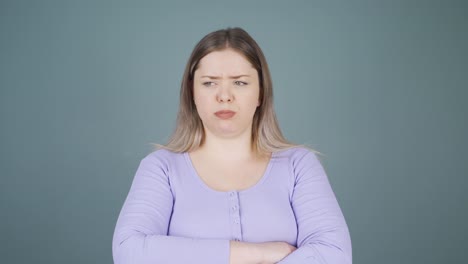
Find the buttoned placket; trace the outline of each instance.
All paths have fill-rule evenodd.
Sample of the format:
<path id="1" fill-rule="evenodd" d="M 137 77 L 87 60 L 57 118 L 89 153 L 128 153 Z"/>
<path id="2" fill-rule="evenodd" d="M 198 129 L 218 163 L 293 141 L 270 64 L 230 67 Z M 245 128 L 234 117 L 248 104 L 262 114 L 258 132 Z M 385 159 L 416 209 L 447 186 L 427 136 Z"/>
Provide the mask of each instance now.
<path id="1" fill-rule="evenodd" d="M 242 239 L 242 231 L 241 226 L 240 209 L 238 193 L 237 191 L 232 191 L 229 193 L 230 215 L 230 223 L 232 226 L 232 236 L 233 240 L 237 241 L 241 241 Z"/>

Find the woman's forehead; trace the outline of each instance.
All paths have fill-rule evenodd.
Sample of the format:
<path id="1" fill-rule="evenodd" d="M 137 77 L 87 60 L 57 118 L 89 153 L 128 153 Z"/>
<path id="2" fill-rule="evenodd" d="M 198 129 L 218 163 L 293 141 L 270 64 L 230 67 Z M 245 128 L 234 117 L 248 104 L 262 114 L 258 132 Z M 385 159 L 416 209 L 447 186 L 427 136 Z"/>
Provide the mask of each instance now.
<path id="1" fill-rule="evenodd" d="M 257 71 L 248 60 L 240 53 L 231 49 L 227 49 L 220 51 L 215 51 L 208 54 L 201 59 L 198 65 L 197 70 L 195 74 L 201 74 L 204 76 L 230 76 L 251 75 Z"/>

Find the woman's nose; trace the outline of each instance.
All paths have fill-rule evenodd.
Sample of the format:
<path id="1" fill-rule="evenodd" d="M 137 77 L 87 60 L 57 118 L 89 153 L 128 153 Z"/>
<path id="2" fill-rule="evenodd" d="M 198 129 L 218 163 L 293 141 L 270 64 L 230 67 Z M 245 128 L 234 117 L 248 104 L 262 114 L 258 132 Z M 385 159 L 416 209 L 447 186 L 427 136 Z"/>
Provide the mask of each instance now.
<path id="1" fill-rule="evenodd" d="M 217 95 L 217 100 L 220 102 L 230 102 L 234 99 L 231 91 L 227 84 L 225 84 L 220 87 L 219 88 Z"/>

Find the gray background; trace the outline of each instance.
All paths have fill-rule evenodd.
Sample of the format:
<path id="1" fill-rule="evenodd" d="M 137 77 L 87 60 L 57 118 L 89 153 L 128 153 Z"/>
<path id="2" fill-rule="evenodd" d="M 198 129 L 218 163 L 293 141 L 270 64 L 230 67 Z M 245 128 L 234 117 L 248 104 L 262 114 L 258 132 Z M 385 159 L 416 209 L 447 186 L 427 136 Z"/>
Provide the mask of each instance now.
<path id="1" fill-rule="evenodd" d="M 467 174 L 467 86 L 468 8 L 464 1 L 380 1 L 343 1 L 339 2 L 319 1 L 224 1 L 173 1 L 164 4 L 154 1 L 4 1 L 0 2 L 0 52 L 1 120 L 0 254 L 2 263 L 111 263 L 111 240 L 116 220 L 140 160 L 153 150 L 150 143 L 164 143 L 175 126 L 180 81 L 185 64 L 194 45 L 203 36 L 211 31 L 229 26 L 241 26 L 255 38 L 263 49 L 269 63 L 274 83 L 275 107 L 284 135 L 292 141 L 307 144 L 325 154 L 323 162 L 350 229 L 355 263 L 461 263 L 467 260 L 468 213 Z"/>

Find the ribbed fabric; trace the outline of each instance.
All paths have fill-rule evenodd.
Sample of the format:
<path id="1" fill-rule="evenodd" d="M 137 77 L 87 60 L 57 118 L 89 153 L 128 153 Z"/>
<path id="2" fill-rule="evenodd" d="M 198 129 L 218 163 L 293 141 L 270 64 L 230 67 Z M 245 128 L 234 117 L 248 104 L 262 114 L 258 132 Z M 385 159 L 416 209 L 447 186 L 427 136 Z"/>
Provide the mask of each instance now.
<path id="1" fill-rule="evenodd" d="M 225 192 L 217 191 L 206 185 L 198 175 L 187 153 L 175 153 L 161 149 L 148 154 L 140 163 L 116 224 L 112 245 L 114 262 L 118 264 L 183 264 L 187 263 L 228 264 L 230 252 L 229 240 L 233 240 L 257 243 L 273 241 L 284 241 L 299 248 L 278 263 L 285 264 L 299 264 L 330 263 L 345 264 L 352 263 L 352 255 L 351 242 L 347 225 L 323 167 L 314 153 L 305 148 L 297 147 L 273 153 L 262 178 L 254 185 L 248 189 Z"/>

